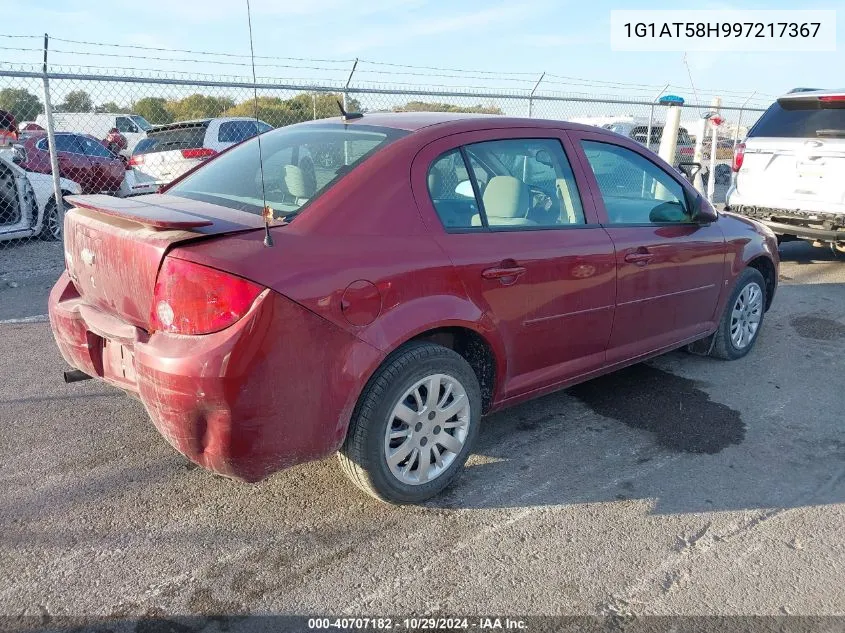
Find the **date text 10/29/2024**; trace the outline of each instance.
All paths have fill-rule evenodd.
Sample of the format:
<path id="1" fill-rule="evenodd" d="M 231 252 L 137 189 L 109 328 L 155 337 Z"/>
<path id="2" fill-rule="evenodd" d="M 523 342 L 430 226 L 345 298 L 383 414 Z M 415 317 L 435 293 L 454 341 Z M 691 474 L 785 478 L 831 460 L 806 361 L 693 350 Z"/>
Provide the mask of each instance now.
<path id="1" fill-rule="evenodd" d="M 527 630 L 527 625 L 524 620 L 506 617 L 480 617 L 476 618 L 456 617 L 413 617 L 407 618 L 352 617 L 348 618 L 308 618 L 308 628 L 312 630 L 392 630 L 396 629 L 410 631 L 467 630 Z"/>

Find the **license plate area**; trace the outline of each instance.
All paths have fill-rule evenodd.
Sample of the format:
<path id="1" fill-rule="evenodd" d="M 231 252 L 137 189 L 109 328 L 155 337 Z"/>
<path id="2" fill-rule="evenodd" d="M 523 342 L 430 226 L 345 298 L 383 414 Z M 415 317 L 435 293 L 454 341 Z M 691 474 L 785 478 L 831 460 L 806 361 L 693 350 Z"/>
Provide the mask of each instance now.
<path id="1" fill-rule="evenodd" d="M 102 355 L 103 377 L 132 387 L 136 386 L 137 378 L 135 368 L 134 352 L 131 347 L 122 344 L 102 337 Z"/>

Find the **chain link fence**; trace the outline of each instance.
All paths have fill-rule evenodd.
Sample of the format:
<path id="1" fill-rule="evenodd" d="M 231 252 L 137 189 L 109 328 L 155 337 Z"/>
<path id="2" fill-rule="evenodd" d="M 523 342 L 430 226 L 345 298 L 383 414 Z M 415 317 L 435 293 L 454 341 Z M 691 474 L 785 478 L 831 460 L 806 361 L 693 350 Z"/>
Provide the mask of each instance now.
<path id="1" fill-rule="evenodd" d="M 339 84 L 307 85 L 183 79 L 147 76 L 0 70 L 0 283 L 8 270 L 19 268 L 29 246 L 61 262 L 61 198 L 69 195 L 102 193 L 122 197 L 152 193 L 220 151 L 265 130 L 308 120 L 337 116 L 340 102 L 350 112 L 438 111 L 471 112 L 573 121 L 608 128 L 630 137 L 657 151 L 661 143 L 668 106 L 647 101 L 540 93 L 536 91 L 490 92 L 445 88 L 417 89 Z M 722 202 L 730 183 L 733 148 L 764 110 L 759 108 L 721 107 L 713 160 L 713 127 L 702 118 L 712 107 L 684 104 L 682 111 L 674 164 L 696 160 L 702 164 L 700 187 L 716 202 Z M 54 141 L 50 142 L 50 122 Z"/>

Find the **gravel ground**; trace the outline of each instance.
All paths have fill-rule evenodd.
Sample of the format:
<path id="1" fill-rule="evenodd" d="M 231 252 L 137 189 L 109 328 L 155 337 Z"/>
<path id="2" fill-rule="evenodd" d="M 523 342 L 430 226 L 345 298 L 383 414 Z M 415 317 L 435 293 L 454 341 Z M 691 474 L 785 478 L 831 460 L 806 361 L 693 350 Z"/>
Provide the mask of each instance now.
<path id="1" fill-rule="evenodd" d="M 494 614 L 531 615 L 592 614 L 631 617 L 650 615 L 845 615 L 845 440 L 842 433 L 843 353 L 845 349 L 845 262 L 800 243 L 783 247 L 782 285 L 753 354 L 732 363 L 676 353 L 485 418 L 478 447 L 463 478 L 440 498 L 421 508 L 394 508 L 370 500 L 347 483 L 334 459 L 293 468 L 254 486 L 227 481 L 188 464 L 156 432 L 139 403 L 93 381 L 64 386 L 59 375 L 64 368 L 45 323 L 0 324 L 0 540 L 0 612 L 48 624 L 52 618 L 85 614 L 112 616 L 132 631 L 139 618 L 155 616 L 164 627 L 137 630 L 226 630 L 239 614 Z M 0 306 L 10 315 L 24 285 L 40 289 L 39 249 L 55 246 L 37 244 L 30 256 L 35 266 L 17 279 L 33 281 L 0 291 Z M 17 307 L 20 318 L 40 313 L 36 298 L 28 310 Z M 190 626 L 167 619 L 174 615 L 193 616 Z"/>

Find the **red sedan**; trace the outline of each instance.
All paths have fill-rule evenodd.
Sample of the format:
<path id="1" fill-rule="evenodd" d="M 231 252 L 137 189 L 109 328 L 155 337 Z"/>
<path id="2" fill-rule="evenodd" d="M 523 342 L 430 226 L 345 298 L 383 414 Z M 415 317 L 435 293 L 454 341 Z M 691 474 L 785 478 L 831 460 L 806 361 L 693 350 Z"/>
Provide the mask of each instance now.
<path id="1" fill-rule="evenodd" d="M 472 449 L 482 415 L 684 346 L 725 359 L 740 359 L 754 346 L 777 286 L 778 255 L 775 235 L 758 223 L 714 210 L 675 169 L 633 141 L 595 128 L 562 122 L 410 112 L 304 123 L 276 130 L 223 153 L 158 194 L 127 199 L 92 196 L 75 197 L 65 225 L 67 269 L 52 291 L 49 307 L 52 330 L 73 378 L 96 377 L 140 397 L 161 435 L 188 458 L 215 472 L 253 482 L 281 469 L 338 452 L 344 472 L 364 491 L 389 502 L 415 503 L 439 493 L 457 475 Z M 302 158 L 327 152 L 343 158 L 327 166 Z"/>
<path id="2" fill-rule="evenodd" d="M 125 176 L 126 164 L 119 156 L 111 152 L 99 141 L 91 135 L 69 133 L 55 133 L 60 176 L 79 183 L 84 194 L 107 192 L 112 193 L 118 191 Z M 25 151 L 25 160 L 20 166 L 29 171 L 48 174 L 52 172 L 46 132 L 30 131 L 20 143 Z"/>

